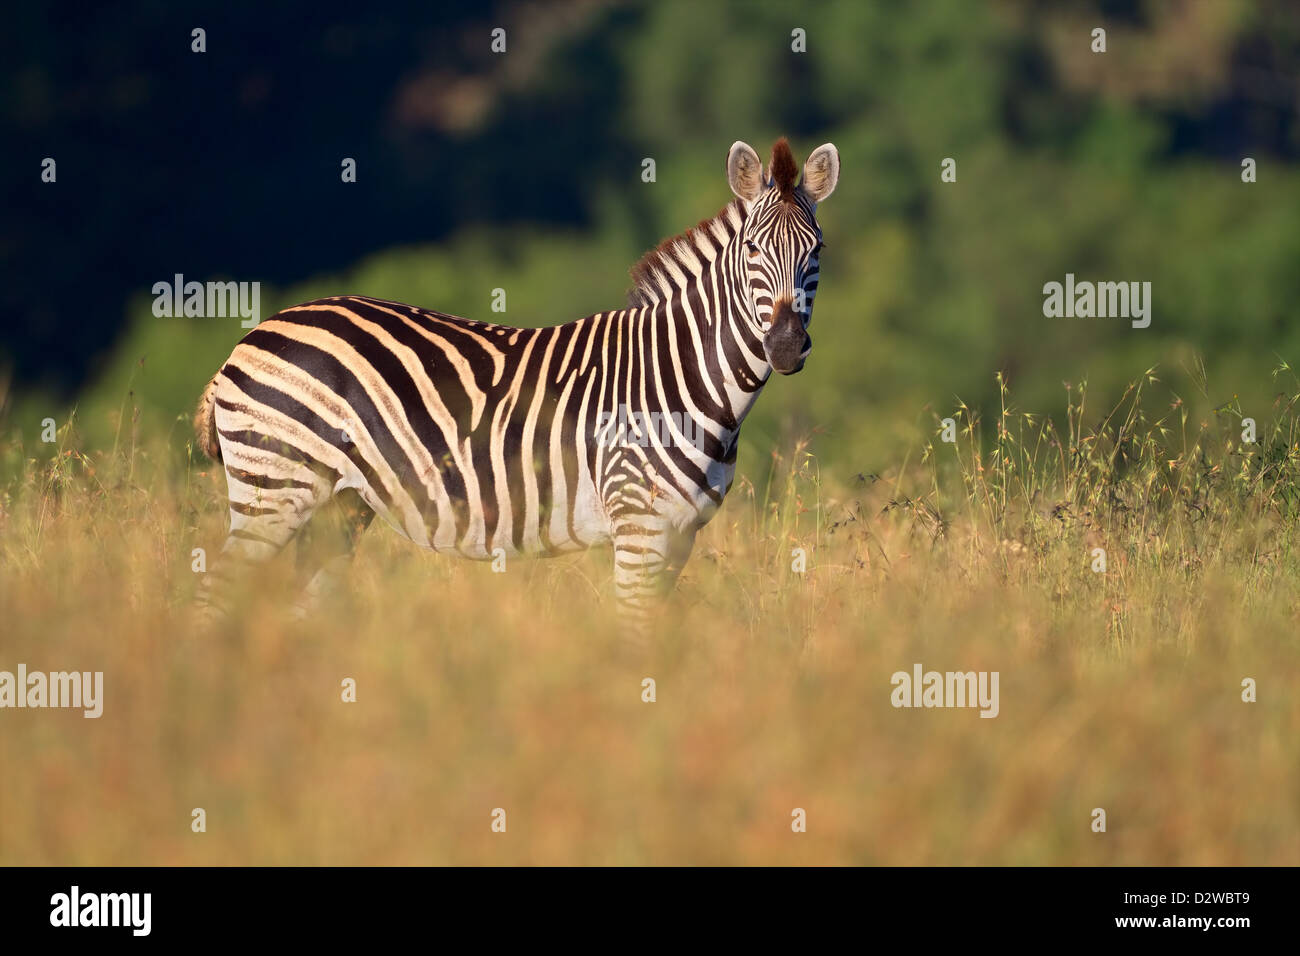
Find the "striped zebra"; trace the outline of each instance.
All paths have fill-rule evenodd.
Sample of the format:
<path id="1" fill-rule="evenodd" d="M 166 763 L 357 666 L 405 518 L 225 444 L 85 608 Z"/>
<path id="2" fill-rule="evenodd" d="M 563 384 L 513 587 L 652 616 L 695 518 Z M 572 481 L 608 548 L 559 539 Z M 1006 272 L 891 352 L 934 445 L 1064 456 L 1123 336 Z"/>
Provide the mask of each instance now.
<path id="1" fill-rule="evenodd" d="M 629 306 L 546 328 L 514 328 L 361 296 L 328 297 L 287 309 L 263 321 L 243 338 L 204 391 L 194 420 L 199 446 L 225 467 L 231 523 L 221 560 L 201 584 L 199 605 L 214 609 L 213 581 L 233 564 L 266 560 L 281 550 L 327 503 L 344 515 L 347 532 L 324 555 L 298 609 L 305 610 L 344 572 L 357 538 L 376 513 L 420 547 L 481 560 L 521 554 L 553 555 L 613 543 L 615 596 L 636 631 L 644 631 L 656 597 L 671 589 L 690 553 L 697 532 L 714 515 L 733 482 L 739 429 L 773 370 L 786 375 L 801 370 L 812 345 L 807 329 L 818 284 L 821 232 L 814 213 L 838 183 L 839 157 L 833 144 L 815 149 L 800 174 L 786 139 L 779 140 L 765 171 L 755 150 L 741 141 L 731 147 L 725 168 L 734 198 L 718 215 L 659 245 L 633 267 Z"/>

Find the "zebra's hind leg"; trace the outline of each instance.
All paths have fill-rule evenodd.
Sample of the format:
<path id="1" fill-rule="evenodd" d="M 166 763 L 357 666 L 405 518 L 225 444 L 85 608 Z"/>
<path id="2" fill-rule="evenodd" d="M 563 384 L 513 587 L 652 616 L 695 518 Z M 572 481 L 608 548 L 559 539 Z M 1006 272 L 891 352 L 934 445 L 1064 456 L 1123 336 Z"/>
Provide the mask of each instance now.
<path id="1" fill-rule="evenodd" d="M 634 643 L 643 645 L 647 642 L 654 613 L 672 590 L 692 550 L 697 529 L 682 529 L 670 526 L 647 527 L 644 519 L 630 521 L 615 530 L 613 537 L 614 549 L 614 587 L 621 614 L 627 625 L 628 635 Z"/>
<path id="2" fill-rule="evenodd" d="M 201 621 L 208 624 L 229 615 L 231 609 L 231 586 L 239 573 L 251 566 L 267 562 L 285 547 L 330 495 L 329 485 L 321 480 L 271 479 L 227 465 L 230 515 L 230 529 L 218 559 L 201 580 L 195 600 Z"/>
<path id="3" fill-rule="evenodd" d="M 331 505 L 319 511 L 298 542 L 300 567 L 313 567 L 317 569 L 296 602 L 293 611 L 295 617 L 302 618 L 315 611 L 326 596 L 337 591 L 347 572 L 358 540 L 376 514 L 354 489 L 345 489 L 334 496 Z"/>

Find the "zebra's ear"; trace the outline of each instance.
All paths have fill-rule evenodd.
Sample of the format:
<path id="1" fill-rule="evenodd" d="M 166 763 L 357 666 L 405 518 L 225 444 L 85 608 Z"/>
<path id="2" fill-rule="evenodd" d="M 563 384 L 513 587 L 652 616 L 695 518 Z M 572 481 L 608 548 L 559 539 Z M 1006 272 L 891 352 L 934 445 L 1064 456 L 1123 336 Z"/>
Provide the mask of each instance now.
<path id="1" fill-rule="evenodd" d="M 730 187 L 737 197 L 749 202 L 756 200 L 763 189 L 761 162 L 754 149 L 742 141 L 736 141 L 730 149 L 727 161 L 727 174 Z"/>
<path id="2" fill-rule="evenodd" d="M 840 166 L 838 152 L 834 145 L 828 143 L 819 147 L 812 152 L 805 165 L 801 182 L 801 186 L 809 198 L 815 203 L 820 202 L 832 193 L 837 184 Z"/>

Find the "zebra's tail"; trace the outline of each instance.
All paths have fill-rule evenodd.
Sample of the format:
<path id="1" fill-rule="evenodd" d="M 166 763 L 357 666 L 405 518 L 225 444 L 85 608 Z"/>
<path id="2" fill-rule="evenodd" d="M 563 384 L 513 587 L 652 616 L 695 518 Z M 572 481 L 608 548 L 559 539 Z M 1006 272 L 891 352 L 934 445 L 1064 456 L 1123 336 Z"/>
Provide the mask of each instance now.
<path id="1" fill-rule="evenodd" d="M 208 384 L 202 394 L 194 418 L 195 433 L 199 447 L 209 458 L 219 462 L 223 459 L 215 423 L 215 393 L 220 372 Z"/>

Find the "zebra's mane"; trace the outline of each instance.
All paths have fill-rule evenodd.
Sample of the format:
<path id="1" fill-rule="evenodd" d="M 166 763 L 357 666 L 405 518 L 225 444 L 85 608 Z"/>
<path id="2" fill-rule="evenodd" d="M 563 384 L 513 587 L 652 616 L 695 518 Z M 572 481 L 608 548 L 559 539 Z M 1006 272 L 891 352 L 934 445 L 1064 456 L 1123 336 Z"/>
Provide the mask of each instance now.
<path id="1" fill-rule="evenodd" d="M 724 246 L 738 232 L 745 217 L 744 207 L 740 199 L 733 199 L 716 215 L 701 222 L 679 235 L 666 239 L 645 254 L 630 270 L 634 285 L 628 294 L 629 306 L 635 308 L 652 305 L 663 300 L 672 289 L 682 288 L 687 281 L 699 276 L 716 257 L 720 246 Z"/>

